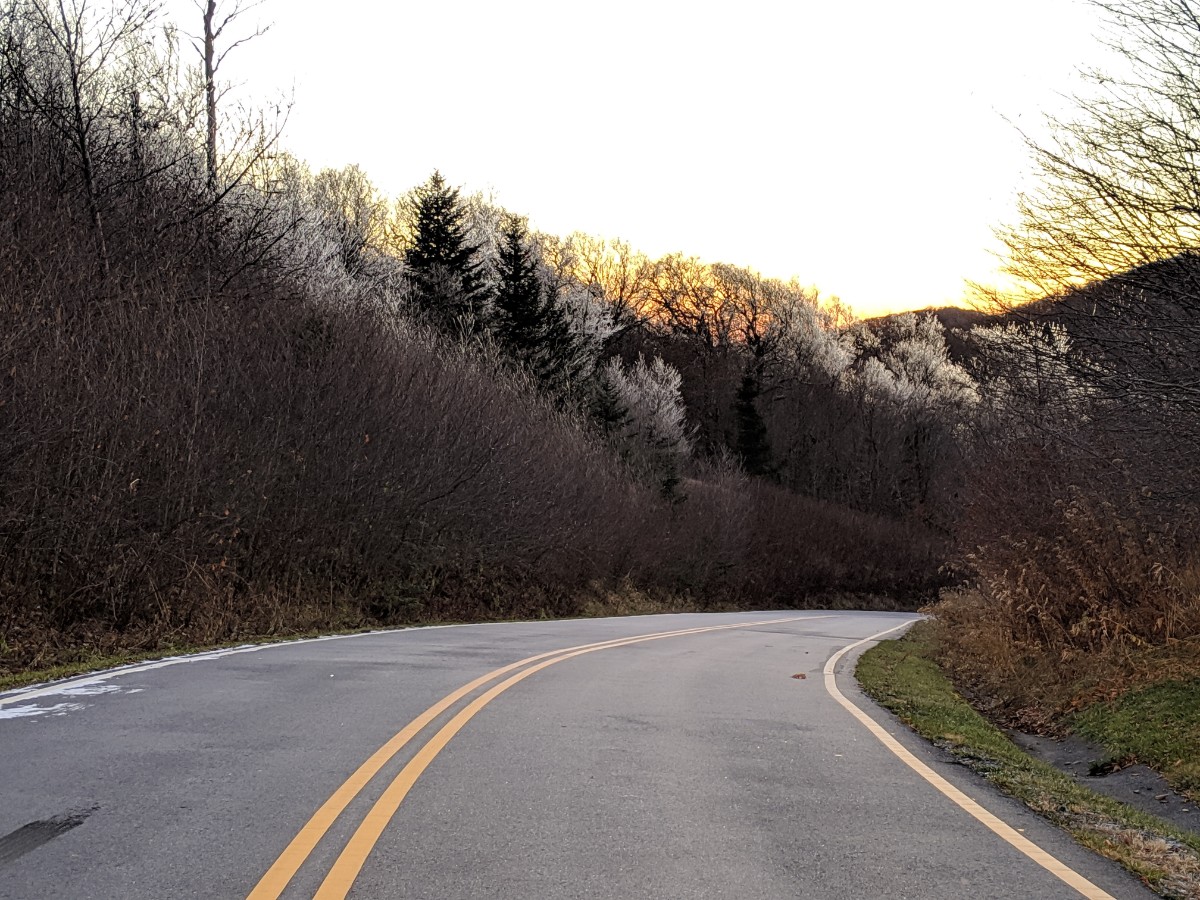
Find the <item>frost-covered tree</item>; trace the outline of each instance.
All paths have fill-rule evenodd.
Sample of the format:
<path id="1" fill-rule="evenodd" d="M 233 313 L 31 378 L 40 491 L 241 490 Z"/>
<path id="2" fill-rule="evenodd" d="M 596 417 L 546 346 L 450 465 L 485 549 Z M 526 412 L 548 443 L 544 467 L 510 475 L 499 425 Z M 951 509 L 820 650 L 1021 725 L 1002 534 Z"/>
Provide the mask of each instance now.
<path id="1" fill-rule="evenodd" d="M 598 282 L 591 280 L 597 273 L 586 270 L 579 254 L 580 234 L 564 239 L 540 233 L 530 239 L 536 245 L 539 262 L 538 272 L 546 295 L 553 298 L 573 335 L 575 355 L 573 381 L 578 384 L 596 381 L 597 369 L 609 348 L 609 343 L 630 325 L 621 320 L 621 308 Z M 598 239 L 587 238 L 589 247 L 606 244 Z"/>
<path id="2" fill-rule="evenodd" d="M 495 269 L 503 242 L 504 225 L 512 214 L 497 203 L 494 197 L 480 192 L 475 192 L 458 198 L 467 242 L 475 247 L 478 260 L 481 266 L 482 279 L 491 289 L 495 289 Z"/>
<path id="3" fill-rule="evenodd" d="M 386 201 L 358 165 L 349 165 L 339 169 L 327 168 L 318 173 L 313 180 L 311 191 L 312 202 L 327 227 L 336 238 L 343 266 L 350 274 L 358 274 L 364 266 L 364 254 L 371 248 L 378 247 L 382 239 L 387 210 Z"/>
<path id="4" fill-rule="evenodd" d="M 949 357 L 943 325 L 933 316 L 908 313 L 891 319 L 881 335 L 866 327 L 855 329 L 855 344 L 860 358 L 842 377 L 841 387 L 854 406 L 859 438 L 856 468 L 863 474 L 872 503 L 903 509 L 923 506 L 932 498 L 935 485 L 952 472 L 960 451 L 959 441 L 964 437 L 962 425 L 973 415 L 980 398 L 972 377 Z"/>
<path id="5" fill-rule="evenodd" d="M 775 344 L 775 365 L 784 373 L 783 377 L 796 377 L 811 381 L 835 383 L 851 365 L 855 357 L 852 338 L 846 330 L 837 328 L 827 311 L 821 308 L 815 295 L 801 289 L 796 289 L 772 308 L 773 322 L 778 334 Z"/>
<path id="6" fill-rule="evenodd" d="M 278 245 L 286 269 L 315 293 L 347 293 L 352 290 L 352 279 L 344 264 L 343 247 L 339 228 L 318 205 L 314 195 L 314 179 L 306 162 L 282 152 L 275 157 L 270 186 L 276 229 L 285 235 Z"/>
<path id="7" fill-rule="evenodd" d="M 690 454 L 691 448 L 686 421 L 686 412 L 681 393 L 682 379 L 679 372 L 656 356 L 649 364 L 642 356 L 631 366 L 625 368 L 618 359 L 611 359 L 603 369 L 602 377 L 626 411 L 628 418 L 620 434 L 631 457 L 652 469 L 667 494 L 674 493 L 680 479 L 680 465 Z"/>
<path id="8" fill-rule="evenodd" d="M 21 118 L 47 128 L 59 138 L 57 166 L 77 184 L 89 217 L 97 256 L 106 274 L 110 264 L 106 235 L 106 196 L 125 173 L 115 171 L 133 136 L 132 150 L 139 145 L 142 132 L 136 107 L 132 109 L 132 129 L 115 128 L 114 111 L 129 108 L 134 98 L 121 96 L 130 86 L 118 73 L 130 49 L 146 39 L 158 11 L 148 0 L 121 0 L 104 9 L 89 9 L 86 0 L 68 0 L 55 4 L 31 0 L 15 0 L 5 4 L 0 15 L 0 56 L 0 88 L 8 142 L 22 134 L 17 126 Z"/>
<path id="9" fill-rule="evenodd" d="M 887 345 L 878 358 L 865 360 L 861 373 L 879 400 L 921 414 L 940 416 L 967 409 L 978 403 L 978 393 L 974 381 L 964 368 L 951 360 L 945 339 L 944 328 L 935 316 L 907 313 L 893 319 Z"/>
<path id="10" fill-rule="evenodd" d="M 1087 401 L 1095 395 L 1095 390 L 1079 373 L 1079 368 L 1072 358 L 1074 351 L 1066 327 L 1056 323 L 1031 323 L 1027 322 L 972 328 L 969 337 L 977 352 L 973 368 L 979 380 L 981 399 L 997 423 L 1009 428 L 1019 422 L 1032 429 L 1047 434 L 1058 434 L 1063 427 L 1076 427 L 1087 415 Z"/>
<path id="11" fill-rule="evenodd" d="M 568 284 L 550 294 L 571 334 L 571 346 L 574 353 L 571 369 L 577 382 L 582 382 L 593 377 L 609 342 L 620 330 L 614 312 L 603 300 L 598 298 L 590 291 L 576 284 Z"/>

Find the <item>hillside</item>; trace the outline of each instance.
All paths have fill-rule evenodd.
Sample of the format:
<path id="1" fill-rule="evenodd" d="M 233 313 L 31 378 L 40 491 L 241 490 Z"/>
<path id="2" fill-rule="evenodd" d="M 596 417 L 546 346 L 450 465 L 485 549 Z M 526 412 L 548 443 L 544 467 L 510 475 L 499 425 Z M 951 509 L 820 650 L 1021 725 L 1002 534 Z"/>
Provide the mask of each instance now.
<path id="1" fill-rule="evenodd" d="M 521 217 L 453 187 L 439 172 L 395 202 L 381 195 L 357 166 L 314 171 L 281 150 L 263 118 L 235 123 L 204 101 L 205 82 L 175 65 L 148 6 L 102 28 L 47 16 L 37 4 L 16 3 L 0 53 L 0 675 L 106 655 L 332 629 L 450 620 L 573 615 L 620 610 L 830 605 L 919 605 L 944 584 L 943 459 L 954 451 L 951 425 L 901 402 L 902 359 L 858 392 L 854 357 L 809 291 L 740 268 L 674 255 L 653 261 L 612 240 L 530 234 Z M 923 435 L 918 454 L 880 438 L 906 429 Z"/>

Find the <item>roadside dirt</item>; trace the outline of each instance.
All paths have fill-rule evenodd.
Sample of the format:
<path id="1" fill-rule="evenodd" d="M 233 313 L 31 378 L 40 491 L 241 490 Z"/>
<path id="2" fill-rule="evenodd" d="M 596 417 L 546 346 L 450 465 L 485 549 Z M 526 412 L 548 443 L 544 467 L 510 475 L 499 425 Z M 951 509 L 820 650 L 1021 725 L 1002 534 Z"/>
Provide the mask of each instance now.
<path id="1" fill-rule="evenodd" d="M 1165 779 L 1149 767 L 1139 764 L 1113 769 L 1101 774 L 1092 774 L 1109 759 L 1103 748 L 1075 736 L 1060 739 L 1006 730 L 1011 739 L 1029 754 L 1069 775 L 1084 786 L 1107 795 L 1189 831 L 1200 834 L 1200 805 L 1172 789 Z"/>

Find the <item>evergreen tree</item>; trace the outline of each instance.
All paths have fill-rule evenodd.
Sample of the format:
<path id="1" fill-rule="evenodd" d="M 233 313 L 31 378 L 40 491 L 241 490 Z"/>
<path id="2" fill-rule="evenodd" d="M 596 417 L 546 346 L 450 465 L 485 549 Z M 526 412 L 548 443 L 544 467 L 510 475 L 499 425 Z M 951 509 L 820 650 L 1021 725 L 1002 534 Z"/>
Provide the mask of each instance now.
<path id="1" fill-rule="evenodd" d="M 736 394 L 735 409 L 737 428 L 737 453 L 746 474 L 758 476 L 770 474 L 770 452 L 766 427 L 755 402 L 761 391 L 757 376 L 752 369 L 746 369 Z"/>
<path id="2" fill-rule="evenodd" d="M 538 365 L 539 379 L 550 389 L 562 392 L 570 391 L 581 367 L 579 340 L 572 329 L 563 310 L 552 295 L 547 295 L 543 302 L 542 325 L 542 350 Z"/>
<path id="3" fill-rule="evenodd" d="M 617 437 L 622 435 L 631 421 L 631 415 L 619 389 L 605 369 L 601 369 L 593 380 L 593 387 L 590 408 L 591 415 L 606 435 Z"/>
<path id="4" fill-rule="evenodd" d="M 543 292 L 534 263 L 526 244 L 526 228 L 516 216 L 507 216 L 502 227 L 500 252 L 497 264 L 498 284 L 496 300 L 495 330 L 501 346 L 521 363 L 531 364 L 543 341 Z"/>
<path id="5" fill-rule="evenodd" d="M 497 265 L 498 285 L 495 303 L 495 332 L 500 344 L 513 359 L 528 370 L 547 391 L 562 392 L 568 387 L 575 372 L 578 353 L 577 341 L 563 312 L 553 295 L 543 289 L 533 257 L 528 246 L 528 234 L 524 223 L 516 216 L 507 216 L 502 228 L 500 253 Z"/>
<path id="6" fill-rule="evenodd" d="M 441 328 L 451 333 L 468 335 L 479 330 L 485 322 L 488 310 L 489 291 L 482 274 L 477 247 L 469 242 L 458 190 L 448 186 L 439 171 L 435 171 L 427 182 L 413 191 L 414 241 L 404 255 L 415 303 Z"/>

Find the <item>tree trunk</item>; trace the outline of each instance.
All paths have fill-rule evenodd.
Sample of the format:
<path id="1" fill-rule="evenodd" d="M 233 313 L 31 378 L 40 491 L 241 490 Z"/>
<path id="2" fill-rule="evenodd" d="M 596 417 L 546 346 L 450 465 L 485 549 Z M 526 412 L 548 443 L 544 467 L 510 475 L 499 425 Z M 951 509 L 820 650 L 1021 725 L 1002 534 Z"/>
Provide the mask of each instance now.
<path id="1" fill-rule="evenodd" d="M 203 52 L 206 112 L 206 154 L 207 176 L 206 186 L 210 196 L 215 196 L 217 181 L 217 116 L 214 48 L 215 42 L 213 23 L 217 5 L 216 0 L 207 0 L 203 21 L 204 25 Z"/>

